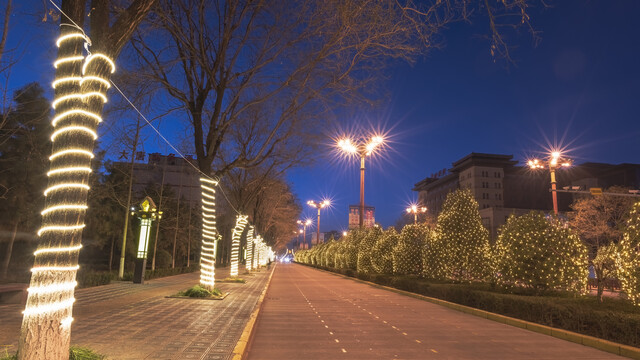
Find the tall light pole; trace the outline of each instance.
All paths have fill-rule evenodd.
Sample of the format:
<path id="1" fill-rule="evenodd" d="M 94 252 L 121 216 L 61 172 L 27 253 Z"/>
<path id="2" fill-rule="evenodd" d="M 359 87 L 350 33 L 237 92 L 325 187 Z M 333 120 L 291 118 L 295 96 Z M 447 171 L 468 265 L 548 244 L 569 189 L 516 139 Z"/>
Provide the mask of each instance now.
<path id="1" fill-rule="evenodd" d="M 411 206 L 406 209 L 407 213 L 413 214 L 414 216 L 414 224 L 417 224 L 417 214 L 420 213 L 424 213 L 428 210 L 427 209 L 426 207 L 418 207 L 417 205 L 413 204 Z"/>
<path id="2" fill-rule="evenodd" d="M 337 143 L 338 148 L 347 155 L 357 156 L 360 157 L 360 193 L 359 216 L 359 226 L 360 228 L 364 227 L 364 213 L 365 209 L 364 194 L 364 182 L 365 162 L 365 158 L 372 155 L 377 151 L 381 149 L 384 142 L 384 137 L 377 135 L 372 135 L 369 139 L 363 138 L 355 141 L 348 137 L 339 139 Z"/>
<path id="3" fill-rule="evenodd" d="M 558 214 L 557 193 L 556 191 L 557 189 L 555 170 L 560 167 L 567 167 L 571 166 L 571 160 L 562 157 L 562 154 L 558 151 L 553 151 L 550 155 L 547 165 L 549 169 L 551 180 L 551 187 L 553 206 L 555 216 Z M 527 164 L 530 168 L 535 170 L 540 169 L 544 169 L 545 165 L 542 160 L 536 159 L 532 159 L 527 162 Z"/>
<path id="4" fill-rule="evenodd" d="M 312 200 L 308 200 L 307 204 L 313 207 L 317 208 L 318 212 L 317 217 L 317 243 L 315 244 L 319 244 L 320 226 L 320 213 L 321 209 L 326 207 L 330 205 L 330 201 L 328 200 L 324 200 L 320 202 L 316 202 Z"/>
<path id="5" fill-rule="evenodd" d="M 306 243 L 306 227 L 312 224 L 312 220 L 311 219 L 310 219 L 303 220 L 298 220 L 297 223 L 298 224 L 302 226 L 304 228 L 300 231 L 303 233 L 303 243 Z"/>

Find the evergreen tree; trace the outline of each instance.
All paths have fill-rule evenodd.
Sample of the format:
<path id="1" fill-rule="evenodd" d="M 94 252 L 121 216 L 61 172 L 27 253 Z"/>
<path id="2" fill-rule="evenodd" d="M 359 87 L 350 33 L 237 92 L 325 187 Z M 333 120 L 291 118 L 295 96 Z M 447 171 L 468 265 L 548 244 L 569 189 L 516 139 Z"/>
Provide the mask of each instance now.
<path id="1" fill-rule="evenodd" d="M 362 229 L 357 228 L 349 232 L 348 239 L 345 246 L 344 257 L 345 268 L 348 269 L 357 270 L 357 266 L 358 254 L 359 246 L 362 239 L 364 233 Z"/>
<path id="2" fill-rule="evenodd" d="M 338 241 L 335 247 L 334 260 L 335 267 L 338 269 L 342 269 L 346 268 L 345 259 L 346 244 L 348 243 L 348 236 L 344 236 L 340 241 Z"/>
<path id="3" fill-rule="evenodd" d="M 622 239 L 619 244 L 619 252 L 616 258 L 617 272 L 621 285 L 622 290 L 626 293 L 628 298 L 636 305 L 640 305 L 640 201 L 633 205 Z"/>
<path id="4" fill-rule="evenodd" d="M 392 255 L 393 263 L 393 274 L 412 274 L 419 275 L 422 271 L 422 261 L 421 254 L 429 229 L 426 225 L 418 224 L 411 224 L 404 227 L 401 232 L 399 237 L 399 241 L 393 249 Z"/>
<path id="5" fill-rule="evenodd" d="M 381 236 L 382 232 L 382 228 L 379 226 L 375 226 L 370 228 L 364 229 L 362 232 L 362 239 L 358 248 L 357 263 L 357 271 L 361 273 L 373 273 L 374 271 L 372 264 L 372 256 L 371 252 L 373 247 L 376 243 L 377 239 Z"/>
<path id="6" fill-rule="evenodd" d="M 494 248 L 494 261 L 496 274 L 498 282 L 506 285 L 531 287 L 538 290 L 557 289 L 582 292 L 586 290 L 586 285 L 588 273 L 588 260 L 586 247 L 575 232 L 556 219 L 549 220 L 540 212 L 533 212 L 519 217 L 511 215 L 502 229 Z"/>
<path id="7" fill-rule="evenodd" d="M 458 281 L 482 280 L 488 276 L 488 268 L 490 256 L 489 237 L 487 229 L 482 225 L 477 202 L 469 189 L 462 189 L 449 194 L 446 199 L 437 221 L 436 232 L 437 239 L 433 245 L 440 247 L 436 251 L 441 254 L 445 267 L 444 274 L 447 279 Z"/>
<path id="8" fill-rule="evenodd" d="M 47 178 L 42 170 L 49 162 L 48 157 L 50 150 L 50 103 L 44 96 L 44 89 L 38 83 L 31 83 L 14 92 L 12 108 L 6 116 L 6 122 L 1 130 L 0 157 L 0 230 L 5 234 L 9 234 L 5 247 L 0 247 L 3 257 L 0 278 L 6 277 L 10 262 L 17 233 L 35 234 L 36 229 L 40 224 L 40 212 L 44 201 L 43 190 L 46 186 Z M 21 259 L 20 263 L 31 265 L 32 259 Z"/>
<path id="9" fill-rule="evenodd" d="M 333 268 L 335 267 L 335 251 L 337 243 L 332 236 L 326 246 L 326 250 L 324 251 L 322 265 L 326 267 Z"/>
<path id="10" fill-rule="evenodd" d="M 377 240 L 371 251 L 371 262 L 373 269 L 376 273 L 387 274 L 393 274 L 393 258 L 392 253 L 394 248 L 398 242 L 400 236 L 393 226 L 384 231 L 382 234 Z"/>
<path id="11" fill-rule="evenodd" d="M 425 243 L 422 249 L 422 276 L 428 279 L 444 280 L 446 275 L 446 266 L 443 241 L 436 236 L 434 230 L 428 232 L 425 239 Z"/>

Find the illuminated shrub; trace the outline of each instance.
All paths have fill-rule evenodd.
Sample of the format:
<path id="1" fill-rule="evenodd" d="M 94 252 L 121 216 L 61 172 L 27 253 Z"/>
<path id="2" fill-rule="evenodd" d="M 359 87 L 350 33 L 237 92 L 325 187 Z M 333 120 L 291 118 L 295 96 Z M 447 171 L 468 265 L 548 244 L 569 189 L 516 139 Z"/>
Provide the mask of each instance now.
<path id="1" fill-rule="evenodd" d="M 484 280 L 489 274 L 490 256 L 489 237 L 487 229 L 482 225 L 477 203 L 470 190 L 462 189 L 451 193 L 447 196 L 441 212 L 437 220 L 435 240 L 432 244 L 433 255 L 438 255 L 442 262 L 442 275 L 448 279 L 458 281 Z M 435 274 L 439 273 L 438 269 Z"/>
<path id="2" fill-rule="evenodd" d="M 503 227 L 494 247 L 494 266 L 497 281 L 503 285 L 531 287 L 539 290 L 554 289 L 582 292 L 586 290 L 586 285 L 588 273 L 588 262 L 587 249 L 578 236 L 564 224 L 556 219 L 548 220 L 542 212 L 532 212 L 519 217 L 511 215 Z"/>
<path id="3" fill-rule="evenodd" d="M 632 208 L 628 222 L 624 232 L 623 237 L 619 244 L 619 252 L 616 257 L 616 264 L 618 277 L 620 281 L 622 290 L 626 293 L 628 298 L 636 305 L 640 305 L 640 202 L 636 202 Z"/>
<path id="4" fill-rule="evenodd" d="M 345 269 L 357 270 L 358 252 L 359 246 L 364 234 L 364 232 L 359 229 L 355 229 L 350 232 L 348 238 L 345 244 L 344 259 L 345 265 Z"/>
<path id="5" fill-rule="evenodd" d="M 439 239 L 436 235 L 435 230 L 431 230 L 426 233 L 424 245 L 422 249 L 422 276 L 429 279 L 441 280 L 445 279 L 446 259 L 444 251 L 445 248 L 443 244 L 443 240 Z"/>
<path id="6" fill-rule="evenodd" d="M 335 255 L 336 251 L 337 243 L 332 237 L 328 243 L 327 244 L 326 249 L 323 256 L 323 260 L 322 262 L 323 266 L 332 268 L 335 267 Z"/>
<path id="7" fill-rule="evenodd" d="M 393 257 L 392 255 L 393 249 L 397 244 L 399 240 L 399 235 L 394 227 L 390 227 L 379 236 L 371 251 L 371 262 L 374 272 L 384 274 L 389 274 L 393 273 Z"/>
<path id="8" fill-rule="evenodd" d="M 377 239 L 381 236 L 382 230 L 380 226 L 375 226 L 370 228 L 365 229 L 362 231 L 358 231 L 357 234 L 361 234 L 361 240 L 358 247 L 357 264 L 357 271 L 360 273 L 373 273 L 374 271 L 372 266 L 371 253 L 373 247 L 376 243 Z"/>
<path id="9" fill-rule="evenodd" d="M 393 274 L 421 274 L 422 270 L 422 262 L 421 253 L 425 242 L 425 238 L 429 230 L 426 225 L 418 224 L 417 225 L 411 224 L 404 227 L 401 232 L 397 243 L 392 252 L 393 266 Z"/>

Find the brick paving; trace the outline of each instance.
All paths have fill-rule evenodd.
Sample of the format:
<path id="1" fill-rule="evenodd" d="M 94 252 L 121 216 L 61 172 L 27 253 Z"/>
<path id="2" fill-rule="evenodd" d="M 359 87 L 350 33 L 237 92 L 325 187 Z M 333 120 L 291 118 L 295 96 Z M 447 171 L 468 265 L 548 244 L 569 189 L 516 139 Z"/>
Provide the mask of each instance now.
<path id="1" fill-rule="evenodd" d="M 165 298 L 198 283 L 199 273 L 186 274 L 151 280 L 142 285 L 120 282 L 102 286 L 77 290 L 71 344 L 86 346 L 113 359 L 153 359 L 157 360 L 172 359 L 196 359 L 207 360 L 230 359 L 232 352 L 257 301 L 266 284 L 269 273 L 265 270 L 242 276 L 248 283 L 219 283 L 216 287 L 229 294 L 223 301 L 173 298 Z M 10 352 L 15 351 L 19 334 L 22 305 L 0 305 L 0 345 L 11 345 Z M 221 279 L 228 276 L 228 269 L 216 269 L 216 276 Z"/>
<path id="2" fill-rule="evenodd" d="M 378 288 L 297 264 L 279 264 L 276 268 L 257 320 L 253 338 L 248 348 L 248 360 L 306 359 L 493 359 L 621 359 L 621 357 L 581 345 L 463 313 L 421 300 Z"/>

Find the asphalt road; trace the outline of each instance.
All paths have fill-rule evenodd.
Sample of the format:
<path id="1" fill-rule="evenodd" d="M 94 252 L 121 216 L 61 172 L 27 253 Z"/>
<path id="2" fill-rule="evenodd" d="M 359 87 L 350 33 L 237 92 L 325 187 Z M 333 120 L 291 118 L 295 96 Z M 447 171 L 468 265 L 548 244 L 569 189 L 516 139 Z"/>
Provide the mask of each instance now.
<path id="1" fill-rule="evenodd" d="M 377 288 L 335 275 L 296 264 L 278 264 L 260 312 L 252 341 L 248 349 L 248 359 L 477 359 L 622 359 L 620 357 L 581 345 L 462 313 L 424 301 Z"/>

